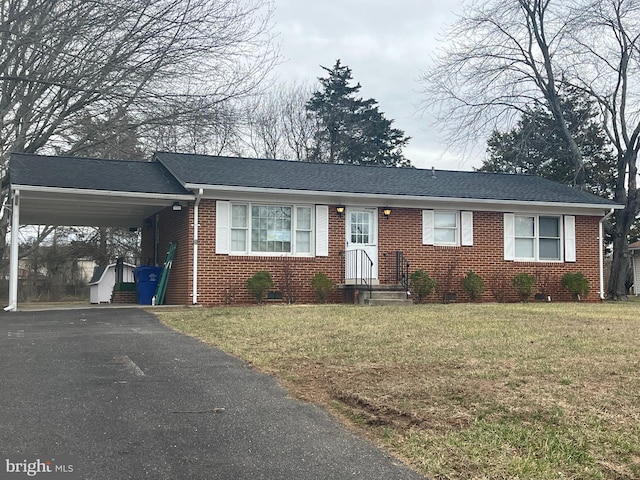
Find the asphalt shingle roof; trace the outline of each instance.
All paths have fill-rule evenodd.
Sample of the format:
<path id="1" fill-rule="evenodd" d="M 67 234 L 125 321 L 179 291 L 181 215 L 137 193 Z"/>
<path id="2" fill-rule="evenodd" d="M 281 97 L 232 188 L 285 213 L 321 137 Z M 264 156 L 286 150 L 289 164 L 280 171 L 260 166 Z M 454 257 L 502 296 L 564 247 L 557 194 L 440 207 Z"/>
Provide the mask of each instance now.
<path id="1" fill-rule="evenodd" d="M 529 202 L 543 202 L 613 206 L 614 202 L 570 187 L 535 176 L 472 172 L 347 165 L 314 163 L 278 160 L 255 159 L 158 152 L 155 156 L 182 184 L 188 186 L 231 186 L 256 188 L 349 193 L 368 195 L 388 195 Z"/>
<path id="2" fill-rule="evenodd" d="M 11 155 L 9 166 L 9 176 L 12 184 L 19 185 L 96 190 L 103 191 L 127 192 L 160 194 L 189 194 L 179 182 L 158 162 L 149 162 L 95 159 L 91 158 L 47 156 L 17 153 Z"/>

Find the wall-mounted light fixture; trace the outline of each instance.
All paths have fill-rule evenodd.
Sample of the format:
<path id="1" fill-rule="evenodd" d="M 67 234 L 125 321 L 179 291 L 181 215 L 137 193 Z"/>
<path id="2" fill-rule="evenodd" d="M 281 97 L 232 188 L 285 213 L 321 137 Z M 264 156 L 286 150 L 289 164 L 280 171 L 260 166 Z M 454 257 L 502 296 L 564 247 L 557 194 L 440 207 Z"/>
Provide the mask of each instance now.
<path id="1" fill-rule="evenodd" d="M 345 210 L 345 206 L 343 205 L 339 205 L 336 207 L 336 211 L 339 217 L 343 217 L 342 216 Z"/>
<path id="2" fill-rule="evenodd" d="M 176 202 L 173 202 L 172 209 L 174 211 L 180 211 L 182 210 L 182 206 L 178 201 L 174 201 Z"/>
<path id="3" fill-rule="evenodd" d="M 386 219 L 388 219 L 391 213 L 391 208 L 387 207 L 383 208 L 383 214 Z"/>

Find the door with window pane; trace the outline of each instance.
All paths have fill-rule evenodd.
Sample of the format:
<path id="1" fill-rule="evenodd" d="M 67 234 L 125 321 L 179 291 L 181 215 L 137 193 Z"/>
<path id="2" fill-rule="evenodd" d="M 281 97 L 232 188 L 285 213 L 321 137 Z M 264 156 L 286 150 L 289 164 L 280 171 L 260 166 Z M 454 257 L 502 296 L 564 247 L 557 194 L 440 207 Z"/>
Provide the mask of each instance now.
<path id="1" fill-rule="evenodd" d="M 373 263 L 371 270 L 371 275 L 373 279 L 377 279 L 378 263 L 377 230 L 377 208 L 346 208 L 346 230 L 345 281 L 352 281 L 363 277 L 363 274 L 367 275 L 366 268 L 366 258 L 356 252 L 360 251 L 364 251 Z"/>

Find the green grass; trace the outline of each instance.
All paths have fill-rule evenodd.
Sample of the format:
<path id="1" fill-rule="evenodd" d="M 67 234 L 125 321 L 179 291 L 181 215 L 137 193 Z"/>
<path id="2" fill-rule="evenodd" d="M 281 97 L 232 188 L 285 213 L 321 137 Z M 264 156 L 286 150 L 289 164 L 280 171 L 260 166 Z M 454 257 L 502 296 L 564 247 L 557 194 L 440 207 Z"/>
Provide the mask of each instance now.
<path id="1" fill-rule="evenodd" d="M 418 305 L 404 308 L 364 307 L 345 305 L 188 309 L 157 312 L 162 321 L 178 330 L 200 338 L 254 364 L 259 369 L 276 375 L 297 397 L 322 404 L 344 420 L 433 479 L 640 479 L 640 304 L 631 302 L 620 304 L 586 304 L 570 303 Z"/>

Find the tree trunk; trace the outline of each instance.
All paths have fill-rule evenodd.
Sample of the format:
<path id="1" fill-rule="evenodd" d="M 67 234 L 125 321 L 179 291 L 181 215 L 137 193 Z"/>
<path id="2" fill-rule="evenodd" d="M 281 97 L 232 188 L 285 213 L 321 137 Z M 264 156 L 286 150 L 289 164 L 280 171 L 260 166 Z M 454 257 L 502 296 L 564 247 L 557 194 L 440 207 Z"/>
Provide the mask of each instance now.
<path id="1" fill-rule="evenodd" d="M 638 205 L 638 196 L 636 179 L 637 171 L 637 153 L 631 149 L 627 149 L 626 153 L 618 159 L 618 176 L 615 195 L 616 201 L 625 205 L 624 209 L 616 211 L 614 215 L 615 220 L 613 244 L 613 253 L 609 280 L 607 291 L 610 298 L 614 300 L 627 300 L 626 278 L 629 264 L 628 235 L 630 228 L 636 217 Z"/>
<path id="2" fill-rule="evenodd" d="M 629 228 L 627 209 L 616 211 L 615 216 L 616 220 L 614 230 L 615 232 L 613 240 L 613 252 L 607 291 L 609 298 L 613 300 L 627 300 L 626 278 L 629 260 L 627 233 Z"/>

